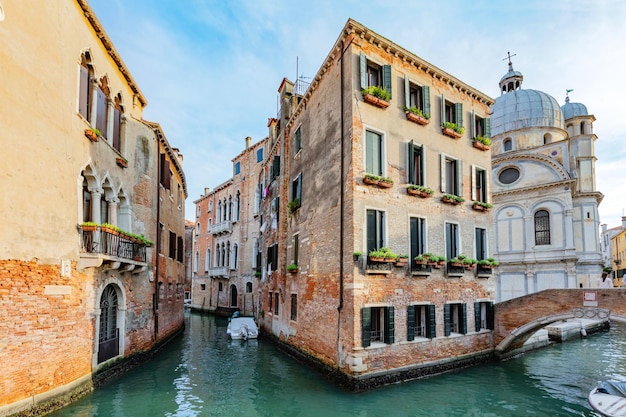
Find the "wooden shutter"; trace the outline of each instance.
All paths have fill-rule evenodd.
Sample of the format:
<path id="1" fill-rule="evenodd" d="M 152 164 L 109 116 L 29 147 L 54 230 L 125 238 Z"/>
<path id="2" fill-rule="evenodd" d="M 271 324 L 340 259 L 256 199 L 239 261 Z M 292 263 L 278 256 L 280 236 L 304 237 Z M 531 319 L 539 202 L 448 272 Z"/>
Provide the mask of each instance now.
<path id="1" fill-rule="evenodd" d="M 440 191 L 444 193 L 446 193 L 446 158 L 444 154 L 440 154 Z"/>
<path id="2" fill-rule="evenodd" d="M 450 304 L 444 304 L 444 334 L 445 336 L 449 336 L 451 332 L 451 317 Z"/>
<path id="3" fill-rule="evenodd" d="M 490 118 L 485 118 L 484 120 L 483 118 L 484 126 L 484 132 L 485 136 L 489 138 L 491 137 L 490 124 Z"/>
<path id="4" fill-rule="evenodd" d="M 167 159 L 165 154 L 160 154 L 161 160 L 161 183 L 164 187 L 164 188 L 168 190 L 172 187 L 170 185 L 171 181 L 171 178 L 170 165 L 168 160 Z"/>
<path id="5" fill-rule="evenodd" d="M 460 321 L 460 333 L 463 334 L 467 334 L 467 306 L 464 302 L 461 306 L 461 310 L 459 319 Z"/>
<path id="6" fill-rule="evenodd" d="M 367 210 L 366 217 L 366 221 L 367 223 L 366 228 L 367 238 L 366 236 L 367 244 L 367 249 L 368 253 L 375 250 L 380 249 L 377 247 L 376 230 L 376 210 Z"/>
<path id="7" fill-rule="evenodd" d="M 476 251 L 476 257 L 478 260 L 482 260 L 486 258 L 486 238 L 485 236 L 486 230 L 481 228 L 475 228 Z"/>
<path id="8" fill-rule="evenodd" d="M 414 328 L 416 324 L 415 321 L 416 317 L 415 310 L 415 305 L 411 305 L 407 307 L 407 341 L 413 341 L 414 339 Z"/>
<path id="9" fill-rule="evenodd" d="M 383 81 L 383 88 L 389 93 L 391 98 L 392 90 L 392 79 L 391 66 L 389 65 L 383 65 L 382 69 Z"/>
<path id="10" fill-rule="evenodd" d="M 405 107 L 407 108 L 411 107 L 410 104 L 410 82 L 408 77 L 405 73 L 404 78 L 404 83 L 405 103 Z"/>
<path id="11" fill-rule="evenodd" d="M 456 172 L 457 176 L 457 195 L 459 196 L 463 196 L 463 174 L 462 163 L 463 161 L 459 159 L 460 160 L 456 160 L 457 168 Z"/>
<path id="12" fill-rule="evenodd" d="M 473 163 L 471 166 L 470 180 L 471 178 L 471 198 L 473 201 L 478 200 L 477 185 L 476 171 L 476 167 Z"/>
<path id="13" fill-rule="evenodd" d="M 184 247 L 183 238 L 184 237 L 179 236 L 177 239 L 177 261 L 179 262 L 183 262 Z"/>
<path id="14" fill-rule="evenodd" d="M 454 108 L 455 106 L 455 113 L 456 123 L 459 128 L 463 126 L 463 116 L 462 103 L 455 103 Z"/>
<path id="15" fill-rule="evenodd" d="M 79 112 L 86 120 L 90 120 L 89 109 L 89 98 L 90 96 L 89 91 L 90 87 L 89 78 L 89 69 L 81 65 L 80 69 L 79 100 Z"/>
<path id="16" fill-rule="evenodd" d="M 476 119 L 475 112 L 476 111 L 472 110 L 470 124 L 471 132 L 471 136 L 472 138 L 476 138 L 477 136 L 477 132 Z"/>
<path id="17" fill-rule="evenodd" d="M 416 179 L 415 173 L 414 154 L 414 143 L 412 139 L 408 144 L 407 152 L 408 156 L 408 163 L 407 167 L 408 177 L 407 182 L 410 184 L 417 184 L 418 182 L 413 180 Z"/>
<path id="18" fill-rule="evenodd" d="M 370 346 L 371 342 L 371 308 L 361 308 L 361 313 L 362 347 L 366 347 Z"/>
<path id="19" fill-rule="evenodd" d="M 298 177 L 297 188 L 297 192 L 296 196 L 298 199 L 298 206 L 301 206 L 302 202 L 302 172 Z"/>
<path id="20" fill-rule="evenodd" d="M 114 149 L 121 151 L 121 114 L 120 109 L 114 108 L 113 113 L 113 136 L 112 140 Z"/>
<path id="21" fill-rule="evenodd" d="M 360 72 L 360 85 L 361 89 L 365 89 L 368 87 L 367 66 L 367 60 L 365 55 L 362 51 L 360 54 L 360 66 L 359 64 Z"/>
<path id="22" fill-rule="evenodd" d="M 445 97 L 442 93 L 441 98 L 441 109 L 440 114 L 441 120 L 440 124 L 442 125 L 446 122 L 445 113 Z"/>
<path id="23" fill-rule="evenodd" d="M 392 345 L 395 341 L 395 320 L 394 307 L 388 307 L 384 309 L 385 314 L 386 332 L 385 330 L 384 342 Z"/>
<path id="24" fill-rule="evenodd" d="M 107 130 L 106 126 L 107 120 L 107 102 L 106 97 L 103 91 L 99 87 L 97 90 L 96 117 L 96 127 L 101 133 L 104 138 L 107 138 Z"/>
<path id="25" fill-rule="evenodd" d="M 487 328 L 491 330 L 494 330 L 495 326 L 494 319 L 495 318 L 494 311 L 494 303 L 490 301 L 487 305 Z"/>
<path id="26" fill-rule="evenodd" d="M 427 333 L 426 336 L 429 338 L 435 338 L 436 336 L 436 316 L 435 305 L 428 305 L 428 325 L 426 329 Z"/>
<path id="27" fill-rule="evenodd" d="M 425 115 L 430 115 L 430 91 L 429 86 L 423 86 L 422 88 L 422 92 L 423 106 L 422 110 Z"/>
<path id="28" fill-rule="evenodd" d="M 481 328 L 481 303 L 479 302 L 475 302 L 474 304 L 475 324 L 475 332 L 479 332 Z"/>

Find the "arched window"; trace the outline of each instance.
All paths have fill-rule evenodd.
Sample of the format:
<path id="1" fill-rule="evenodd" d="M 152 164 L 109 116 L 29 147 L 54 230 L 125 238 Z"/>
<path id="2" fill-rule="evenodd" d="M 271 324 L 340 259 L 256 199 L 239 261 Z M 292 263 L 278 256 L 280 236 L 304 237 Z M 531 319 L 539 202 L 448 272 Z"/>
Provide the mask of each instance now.
<path id="1" fill-rule="evenodd" d="M 237 221 L 241 220 L 240 219 L 240 202 L 241 198 L 240 193 L 238 190 L 235 199 L 235 206 L 234 210 L 235 210 L 234 216 L 234 220 Z"/>
<path id="2" fill-rule="evenodd" d="M 247 282 L 246 285 L 246 292 L 248 293 L 252 293 L 252 284 L 251 282 Z"/>
<path id="3" fill-rule="evenodd" d="M 102 136 L 108 140 L 110 138 L 107 129 L 108 115 L 108 101 L 110 94 L 108 83 L 108 79 L 104 76 L 100 81 L 100 82 L 96 91 L 96 114 L 95 127 L 100 131 Z"/>
<path id="4" fill-rule="evenodd" d="M 510 151 L 513 149 L 512 140 L 511 138 L 507 138 L 503 141 L 503 145 L 504 151 Z"/>
<path id="5" fill-rule="evenodd" d="M 237 307 L 238 305 L 238 297 L 237 288 L 234 284 L 230 286 L 230 307 Z"/>
<path id="6" fill-rule="evenodd" d="M 548 144 L 552 142 L 552 137 L 550 133 L 545 133 L 543 139 L 543 145 Z"/>
<path id="7" fill-rule="evenodd" d="M 534 217 L 535 237 L 535 245 L 550 245 L 550 216 L 548 211 L 544 210 L 540 210 L 535 213 Z"/>
<path id="8" fill-rule="evenodd" d="M 205 271 L 209 271 L 209 270 L 211 267 L 211 249 L 207 249 L 206 251 L 205 266 Z"/>
<path id="9" fill-rule="evenodd" d="M 232 221 L 233 219 L 233 201 L 232 196 L 229 196 L 228 203 L 228 220 Z"/>
<path id="10" fill-rule="evenodd" d="M 196 251 L 194 258 L 193 272 L 196 273 L 198 272 L 199 257 L 199 253 L 197 252 Z"/>
<path id="11" fill-rule="evenodd" d="M 100 301 L 99 340 L 98 357 L 98 363 L 103 362 L 119 354 L 119 336 L 117 319 L 118 303 L 118 297 L 116 289 L 113 285 L 107 285 L 102 294 Z"/>
<path id="12" fill-rule="evenodd" d="M 112 144 L 113 148 L 121 152 L 122 152 L 121 131 L 123 109 L 122 104 L 122 99 L 121 94 L 118 93 L 114 99 L 113 114 L 113 121 Z"/>
<path id="13" fill-rule="evenodd" d="M 581 122 L 580 125 L 580 134 L 582 135 L 586 134 L 585 129 L 585 122 Z"/>
<path id="14" fill-rule="evenodd" d="M 238 257 L 238 245 L 234 243 L 233 248 L 232 263 L 231 268 L 233 269 L 237 269 Z"/>
<path id="15" fill-rule="evenodd" d="M 90 81 L 93 79 L 93 68 L 91 65 L 91 58 L 89 52 L 85 52 L 81 57 L 79 91 L 79 101 L 78 99 L 79 106 L 78 111 L 87 121 L 91 121 L 92 96 L 91 83 Z"/>

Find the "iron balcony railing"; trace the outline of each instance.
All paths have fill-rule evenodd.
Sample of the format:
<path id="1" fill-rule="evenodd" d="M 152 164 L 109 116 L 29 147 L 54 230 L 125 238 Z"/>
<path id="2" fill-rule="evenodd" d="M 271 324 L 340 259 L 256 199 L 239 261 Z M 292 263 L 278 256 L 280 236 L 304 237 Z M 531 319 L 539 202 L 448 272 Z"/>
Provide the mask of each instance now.
<path id="1" fill-rule="evenodd" d="M 82 249 L 88 253 L 101 254 L 119 258 L 131 260 L 139 262 L 146 262 L 146 244 L 137 242 L 132 238 L 121 233 L 108 231 L 98 227 L 94 230 L 88 230 L 82 229 Z"/>

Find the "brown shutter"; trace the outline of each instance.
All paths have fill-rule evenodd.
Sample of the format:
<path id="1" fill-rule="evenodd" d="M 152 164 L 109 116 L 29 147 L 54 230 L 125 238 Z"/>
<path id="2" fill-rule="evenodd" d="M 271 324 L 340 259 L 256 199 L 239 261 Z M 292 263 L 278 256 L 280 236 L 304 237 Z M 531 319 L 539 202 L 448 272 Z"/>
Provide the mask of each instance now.
<path id="1" fill-rule="evenodd" d="M 81 65 L 80 68 L 79 103 L 79 113 L 87 120 L 89 120 L 89 73 L 87 68 Z"/>

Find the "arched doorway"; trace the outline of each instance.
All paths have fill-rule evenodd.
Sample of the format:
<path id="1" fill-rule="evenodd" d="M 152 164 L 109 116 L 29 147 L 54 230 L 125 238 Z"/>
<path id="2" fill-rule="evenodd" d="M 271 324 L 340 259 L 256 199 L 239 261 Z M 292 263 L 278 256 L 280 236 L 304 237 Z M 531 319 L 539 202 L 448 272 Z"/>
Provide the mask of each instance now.
<path id="1" fill-rule="evenodd" d="M 238 305 L 238 295 L 237 288 L 234 284 L 230 286 L 230 307 L 237 307 Z"/>
<path id="2" fill-rule="evenodd" d="M 118 310 L 118 295 L 114 285 L 109 284 L 105 288 L 101 296 L 100 303 L 99 335 L 98 358 L 98 364 L 119 355 L 119 345 Z"/>

